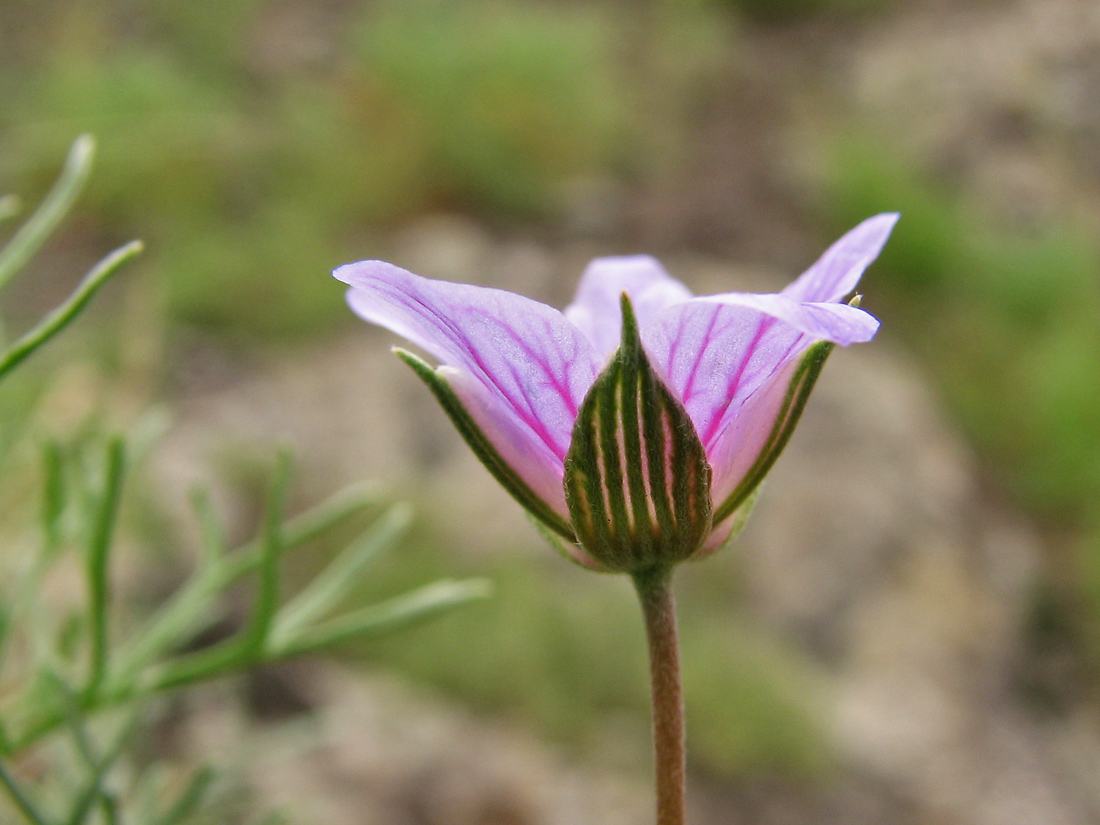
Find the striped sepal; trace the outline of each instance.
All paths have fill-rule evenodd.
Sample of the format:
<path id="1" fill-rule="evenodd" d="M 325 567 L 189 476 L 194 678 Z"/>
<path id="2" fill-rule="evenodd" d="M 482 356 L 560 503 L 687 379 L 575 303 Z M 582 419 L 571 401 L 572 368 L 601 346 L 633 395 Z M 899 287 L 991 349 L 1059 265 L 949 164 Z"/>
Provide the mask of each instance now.
<path id="1" fill-rule="evenodd" d="M 628 296 L 622 295 L 622 342 L 619 350 L 588 392 L 579 411 L 565 463 L 564 486 L 571 519 L 579 542 L 594 559 L 610 569 L 630 572 L 686 560 L 701 546 L 711 526 L 710 471 L 703 446 L 684 407 L 661 382 L 649 364 Z"/>

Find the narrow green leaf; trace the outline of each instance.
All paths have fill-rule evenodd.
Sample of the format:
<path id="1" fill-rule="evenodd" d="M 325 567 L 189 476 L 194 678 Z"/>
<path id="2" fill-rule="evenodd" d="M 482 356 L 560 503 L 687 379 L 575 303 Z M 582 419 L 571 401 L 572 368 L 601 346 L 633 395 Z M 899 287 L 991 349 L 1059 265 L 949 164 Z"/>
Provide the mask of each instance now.
<path id="1" fill-rule="evenodd" d="M 461 581 L 441 580 L 385 602 L 358 610 L 309 629 L 277 652 L 281 658 L 297 655 L 351 640 L 379 636 L 438 615 L 461 605 L 486 598 L 492 593 L 492 584 L 483 578 Z"/>
<path id="2" fill-rule="evenodd" d="M 86 134 L 78 137 L 72 145 L 59 178 L 38 208 L 0 252 L 0 290 L 30 260 L 57 226 L 74 203 L 89 175 L 94 157 L 94 139 Z"/>
<path id="3" fill-rule="evenodd" d="M 106 669 L 108 640 L 107 613 L 109 593 L 109 555 L 120 502 L 120 497 L 125 464 L 125 445 L 121 438 L 117 437 L 109 441 L 101 491 L 92 516 L 91 529 L 85 559 L 89 593 L 89 622 L 92 649 L 89 675 L 85 690 L 87 694 L 94 694 L 100 685 Z"/>
<path id="4" fill-rule="evenodd" d="M 115 792 L 106 789 L 101 792 L 99 800 L 99 808 L 103 823 L 103 825 L 119 825 L 119 818 L 120 800 Z"/>
<path id="5" fill-rule="evenodd" d="M 138 717 L 136 710 L 120 727 L 112 743 L 93 767 L 90 775 L 65 821 L 66 825 L 81 825 L 86 822 L 95 804 L 104 798 L 103 783 L 109 770 L 113 767 L 121 754 L 122 750 L 136 726 Z"/>
<path id="6" fill-rule="evenodd" d="M 14 368 L 71 322 L 87 304 L 103 284 L 126 262 L 141 252 L 143 247 L 140 241 L 133 241 L 118 249 L 99 262 L 85 277 L 77 288 L 64 302 L 50 313 L 37 325 L 19 339 L 0 356 L 0 380 Z"/>
<path id="7" fill-rule="evenodd" d="M 259 657 L 250 637 L 239 635 L 218 644 L 146 669 L 132 688 L 131 695 L 141 695 L 185 686 L 205 681 L 250 666 L 258 661 Z"/>
<path id="8" fill-rule="evenodd" d="M 206 569 L 215 564 L 225 556 L 228 548 L 224 533 L 213 507 L 208 488 L 196 486 L 189 492 L 189 500 L 201 530 L 202 569 Z"/>
<path id="9" fill-rule="evenodd" d="M 432 617 L 468 602 L 485 598 L 493 591 L 487 580 L 475 579 L 456 582 L 446 580 L 433 583 L 404 595 L 339 617 L 307 629 L 280 647 L 257 652 L 243 636 L 153 669 L 144 680 L 138 691 L 143 694 L 181 687 L 203 681 L 265 661 L 288 658 L 310 652 L 355 638 L 379 636 Z"/>
<path id="10" fill-rule="evenodd" d="M 282 531 L 282 525 L 292 460 L 288 450 L 280 449 L 269 492 L 261 546 L 261 556 L 258 572 L 259 578 L 255 603 L 249 624 L 243 632 L 247 647 L 258 655 L 263 650 L 277 608 L 279 583 L 278 566 L 285 546 Z"/>
<path id="11" fill-rule="evenodd" d="M 166 404 L 160 404 L 151 407 L 142 413 L 126 433 L 129 458 L 131 464 L 135 466 L 143 462 L 171 428 L 173 421 L 171 412 Z"/>
<path id="12" fill-rule="evenodd" d="M 292 459 L 288 450 L 280 449 L 268 494 L 258 564 L 258 579 L 254 606 L 247 625 L 233 638 L 198 652 L 170 662 L 155 670 L 152 676 L 139 686 L 139 690 L 159 690 L 205 680 L 225 672 L 249 666 L 263 659 L 278 601 L 278 565 L 285 547 L 282 524 Z"/>
<path id="13" fill-rule="evenodd" d="M 210 604 L 218 594 L 260 565 L 262 556 L 260 541 L 254 540 L 213 564 L 207 565 L 181 588 L 162 610 L 154 616 L 140 636 L 121 657 L 110 675 L 107 691 L 113 696 L 126 695 L 141 669 L 171 649 L 183 643 L 208 616 Z M 363 483 L 346 487 L 322 503 L 291 520 L 281 529 L 284 551 L 297 549 L 309 543 L 339 523 L 377 503 L 382 492 L 381 486 L 373 483 Z"/>
<path id="14" fill-rule="evenodd" d="M 47 623 L 37 620 L 38 601 L 43 578 L 57 556 L 61 545 L 62 517 L 64 506 L 64 481 L 62 451 L 57 442 L 50 440 L 43 445 L 44 474 L 42 495 L 44 504 L 41 511 L 42 543 L 28 565 L 9 591 L 11 595 L 0 604 L 0 667 L 4 664 L 9 629 L 13 620 L 30 629 L 32 659 L 40 661 L 53 655 L 52 647 L 47 638 Z M 7 753 L 11 750 L 4 742 L 0 742 L 0 753 Z"/>
<path id="15" fill-rule="evenodd" d="M 228 642 L 155 667 L 148 667 L 153 660 L 187 640 L 193 631 L 208 615 L 213 598 L 238 579 L 260 567 L 263 561 L 262 538 L 247 544 L 193 578 L 157 616 L 123 657 L 117 657 L 95 695 L 81 697 L 87 712 L 123 702 L 148 693 L 205 680 L 255 662 L 262 653 L 248 638 L 235 637 Z M 302 547 L 335 525 L 378 501 L 382 489 L 378 484 L 364 483 L 347 487 L 321 504 L 290 521 L 282 529 L 283 550 Z M 26 725 L 3 752 L 10 753 L 24 750 L 64 722 L 65 716 L 59 707 L 48 707 L 34 699 Z"/>
<path id="16" fill-rule="evenodd" d="M 362 482 L 347 486 L 322 503 L 287 522 L 282 528 L 285 550 L 296 549 L 314 540 L 340 522 L 380 502 L 385 492 L 385 487 L 377 482 Z M 233 554 L 233 559 L 241 559 L 253 550 L 253 544 L 247 544 Z M 244 575 L 245 570 L 235 575 Z"/>
<path id="17" fill-rule="evenodd" d="M 8 638 L 8 632 L 11 626 L 12 614 L 12 608 L 6 596 L 0 603 L 0 671 L 2 668 L 6 652 Z M 4 742 L 6 741 L 6 736 L 3 731 L 2 722 L 0 720 L 0 753 L 5 752 Z"/>
<path id="18" fill-rule="evenodd" d="M 60 445 L 56 440 L 50 439 L 42 446 L 42 452 L 44 469 L 42 522 L 43 544 L 42 553 L 44 557 L 51 558 L 60 547 L 62 538 L 62 518 L 65 506 L 66 494 L 64 479 L 64 466 L 63 453 Z"/>
<path id="19" fill-rule="evenodd" d="M 17 809 L 31 825 L 52 825 L 51 821 L 41 812 L 22 786 L 8 770 L 4 762 L 0 759 L 0 784 L 7 793 L 8 797 Z"/>
<path id="20" fill-rule="evenodd" d="M 391 547 L 408 530 L 412 517 L 412 508 L 405 504 L 397 504 L 389 508 L 369 530 L 355 542 L 350 545 L 292 600 L 285 605 L 274 619 L 269 637 L 269 646 L 273 651 L 282 648 L 309 625 L 331 612 L 359 581 L 364 570 L 379 553 Z"/>
<path id="21" fill-rule="evenodd" d="M 205 766 L 196 773 L 167 812 L 156 821 L 155 825 L 177 825 L 196 811 L 201 804 L 215 776 L 212 768 Z"/>

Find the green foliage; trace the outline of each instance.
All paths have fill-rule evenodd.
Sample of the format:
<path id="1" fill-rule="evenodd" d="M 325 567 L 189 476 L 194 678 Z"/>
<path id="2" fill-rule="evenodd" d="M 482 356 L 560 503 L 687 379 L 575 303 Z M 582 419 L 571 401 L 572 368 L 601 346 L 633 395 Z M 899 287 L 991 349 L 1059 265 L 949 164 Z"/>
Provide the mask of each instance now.
<path id="1" fill-rule="evenodd" d="M 1100 264 L 1100 243 L 1092 234 L 1071 225 L 1044 224 L 1024 230 L 997 226 L 988 214 L 945 187 L 935 185 L 897 157 L 850 139 L 839 144 L 832 176 L 829 222 L 839 227 L 886 208 L 900 211 L 903 217 L 875 268 L 876 278 L 866 285 L 873 302 L 926 360 L 931 373 L 983 460 L 1025 509 L 1054 527 L 1058 535 L 1069 536 L 1076 559 L 1064 588 L 1084 624 L 1082 635 L 1095 637 L 1100 618 L 1100 436 L 1100 292 L 1096 287 Z"/>
<path id="2" fill-rule="evenodd" d="M 395 125 L 403 129 L 403 144 L 417 150 L 421 176 L 430 188 L 423 198 L 511 213 L 538 214 L 553 206 L 555 184 L 568 177 L 599 173 L 614 147 L 619 93 L 605 57 L 612 45 L 606 22 L 593 12 L 487 0 L 459 4 L 434 0 L 403 0 L 380 3 L 366 15 L 354 34 L 353 49 L 374 92 L 395 115 Z"/>
<path id="3" fill-rule="evenodd" d="M 89 174 L 94 153 L 94 142 L 85 134 L 73 144 L 61 175 L 40 206 L 14 234 L 0 251 L 0 290 L 4 287 L 33 256 L 55 229 L 80 192 Z M 69 324 L 91 299 L 101 286 L 127 261 L 142 250 L 141 243 L 136 241 L 121 247 L 94 267 L 67 300 L 0 354 L 0 380 L 6 377 L 12 370 Z"/>
<path id="4" fill-rule="evenodd" d="M 302 547 L 359 512 L 378 504 L 374 490 L 350 488 L 309 512 L 285 523 L 282 515 L 289 465 L 284 457 L 273 478 L 262 535 L 244 547 L 228 553 L 204 495 L 196 497 L 196 508 L 205 528 L 205 544 L 198 569 L 153 616 L 120 639 L 110 613 L 119 606 L 111 593 L 110 558 L 126 462 L 124 441 L 116 438 L 106 443 L 47 444 L 41 553 L 23 574 L 3 587 L 5 611 L 3 665 L 6 699 L 0 707 L 0 767 L 46 745 L 63 733 L 73 738 L 86 778 L 65 793 L 52 786 L 49 774 L 33 792 L 11 774 L 0 771 L 0 781 L 30 822 L 41 823 L 86 823 L 96 807 L 124 805 L 127 798 L 104 786 L 142 720 L 147 698 L 164 690 L 188 687 L 239 670 L 326 647 L 336 642 L 385 634 L 487 594 L 484 581 L 440 581 L 377 605 L 330 617 L 361 578 L 372 557 L 398 540 L 408 520 L 407 508 L 393 507 L 288 603 L 279 605 L 279 557 Z M 228 588 L 251 572 L 258 578 L 252 613 L 236 634 L 211 646 L 187 652 L 204 631 Z M 66 550 L 76 545 L 87 593 L 85 614 L 54 615 L 39 591 L 53 569 L 66 563 Z M 171 807 L 178 813 L 199 805 L 206 780 L 202 771 Z M 110 718 L 105 746 L 99 717 Z M 30 801 L 44 795 L 54 813 L 44 813 L 46 803 Z"/>
<path id="5" fill-rule="evenodd" d="M 193 500 L 204 538 L 200 561 L 190 578 L 145 621 L 116 615 L 124 606 L 113 591 L 112 561 L 131 456 L 144 450 L 145 435 L 140 427 L 131 438 L 82 432 L 66 442 L 47 438 L 42 447 L 42 480 L 38 530 L 12 571 L 0 581 L 0 789 L 25 820 L 33 825 L 78 825 L 93 821 L 115 824 L 132 801 L 124 776 L 136 776 L 134 794 L 142 787 L 141 765 L 124 764 L 131 741 L 145 718 L 148 698 L 163 691 L 191 686 L 239 670 L 328 647 L 339 642 L 385 634 L 488 594 L 484 580 L 440 581 L 368 607 L 339 612 L 374 557 L 398 541 L 410 519 L 407 507 L 392 506 L 285 605 L 280 596 L 281 558 L 379 502 L 373 489 L 351 488 L 292 520 L 283 518 L 290 467 L 288 455 L 281 456 L 272 479 L 260 536 L 230 553 L 206 495 L 200 491 Z M 74 143 L 65 171 L 43 204 L 0 251 L 0 285 L 8 281 L 44 242 L 76 197 L 90 170 L 93 145 L 85 136 Z M 68 299 L 0 355 L 0 380 L 71 322 L 99 288 L 141 245 L 129 243 L 97 265 Z M 154 825 L 184 822 L 202 808 L 213 774 L 203 768 L 166 805 L 138 804 L 124 821 Z M 253 572 L 257 581 L 251 614 L 231 637 L 206 646 L 199 641 L 230 587 Z M 83 585 L 83 607 L 74 611 L 47 594 L 47 582 L 60 571 Z M 41 777 L 29 781 L 10 767 L 33 757 L 42 763 Z M 18 438 L 22 417 L 3 416 L 6 446 Z M 24 518 L 5 527 L 15 537 Z"/>
<path id="6" fill-rule="evenodd" d="M 987 459 L 1013 487 L 1021 503 L 1039 515 L 1081 523 L 1100 501 L 1100 427 L 1100 324 L 1100 296 L 1095 285 L 1100 266 L 1100 243 L 1083 230 L 1047 224 L 1025 231 L 999 227 L 981 210 L 919 176 L 900 159 L 851 141 L 841 143 L 832 177 L 830 222 L 840 226 L 889 206 L 904 215 L 876 267 L 876 279 L 866 286 L 877 306 L 886 306 L 905 334 L 928 359 L 946 397 Z"/>
<path id="7" fill-rule="evenodd" d="M 282 334 L 315 329 L 342 310 L 341 293 L 323 276 L 326 269 L 365 253 L 370 231 L 434 209 L 470 209 L 493 215 L 553 216 L 561 204 L 561 182 L 599 174 L 619 153 L 621 91 L 614 73 L 611 28 L 593 11 L 549 9 L 527 4 L 379 2 L 361 11 L 328 9 L 331 57 L 314 59 L 280 36 L 278 9 L 250 0 L 158 1 L 141 6 L 56 2 L 28 12 L 39 24 L 32 68 L 0 55 L 0 88 L 7 89 L 1 170 L 29 189 L 42 185 L 63 144 L 75 130 L 94 130 L 103 140 L 102 174 L 90 189 L 82 211 L 101 231 L 137 233 L 172 255 L 153 258 L 174 317 L 206 325 Z"/>

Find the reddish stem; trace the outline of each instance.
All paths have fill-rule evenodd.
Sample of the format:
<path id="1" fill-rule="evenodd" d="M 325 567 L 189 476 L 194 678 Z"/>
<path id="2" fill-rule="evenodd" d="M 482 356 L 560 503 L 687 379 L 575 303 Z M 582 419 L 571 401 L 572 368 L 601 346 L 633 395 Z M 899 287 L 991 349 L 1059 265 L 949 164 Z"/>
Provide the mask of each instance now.
<path id="1" fill-rule="evenodd" d="M 671 588 L 672 568 L 661 567 L 634 574 L 633 579 L 641 603 L 648 639 L 652 692 L 652 711 L 654 738 L 657 809 L 657 825 L 685 825 L 685 788 L 686 766 L 684 711 L 675 603 Z"/>

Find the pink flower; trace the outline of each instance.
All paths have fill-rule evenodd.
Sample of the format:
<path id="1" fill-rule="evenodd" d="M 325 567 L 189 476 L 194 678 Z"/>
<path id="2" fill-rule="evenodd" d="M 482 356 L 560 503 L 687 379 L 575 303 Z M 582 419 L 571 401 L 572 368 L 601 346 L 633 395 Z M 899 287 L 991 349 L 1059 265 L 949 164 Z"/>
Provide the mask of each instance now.
<path id="1" fill-rule="evenodd" d="M 729 293 L 695 298 L 650 256 L 595 259 L 585 271 L 574 302 L 563 311 L 503 290 L 425 279 L 382 261 L 364 261 L 339 267 L 333 275 L 349 285 L 348 304 L 365 320 L 386 327 L 440 360 L 436 369 L 406 351 L 397 352 L 428 384 L 470 446 L 494 476 L 579 563 L 595 569 L 633 571 L 660 561 L 672 563 L 713 550 L 726 542 L 760 482 L 785 445 L 831 347 L 871 340 L 879 325 L 875 318 L 846 300 L 881 249 L 898 218 L 886 213 L 865 221 L 836 242 L 809 270 L 778 294 Z"/>

